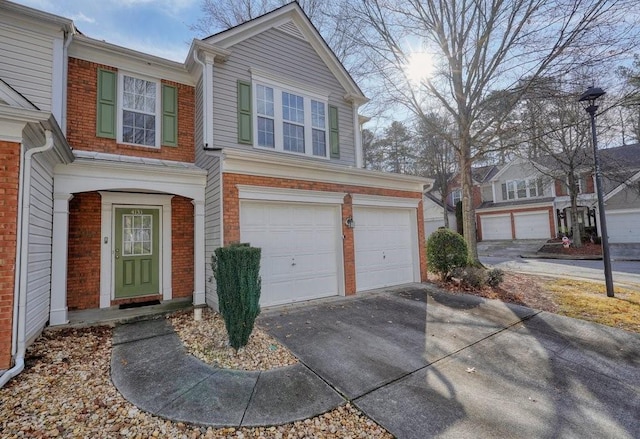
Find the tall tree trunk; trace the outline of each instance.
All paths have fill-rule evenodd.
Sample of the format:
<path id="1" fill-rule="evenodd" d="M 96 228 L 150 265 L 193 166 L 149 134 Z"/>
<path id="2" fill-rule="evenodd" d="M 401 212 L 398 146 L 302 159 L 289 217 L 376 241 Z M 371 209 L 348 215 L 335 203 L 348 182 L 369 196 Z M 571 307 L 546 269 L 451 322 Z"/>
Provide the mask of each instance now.
<path id="1" fill-rule="evenodd" d="M 464 238 L 467 245 L 469 264 L 476 266 L 481 265 L 478 257 L 477 246 L 476 226 L 475 219 L 475 208 L 473 201 L 472 189 L 473 185 L 471 169 L 472 161 L 470 157 L 470 149 L 467 138 L 461 140 L 461 149 L 460 162 L 462 181 L 462 202 L 463 222 Z"/>
<path id="2" fill-rule="evenodd" d="M 447 193 L 445 189 L 441 189 L 441 201 L 443 205 L 443 217 L 444 225 L 445 229 L 450 227 L 449 222 L 448 212 L 447 205 Z"/>
<path id="3" fill-rule="evenodd" d="M 574 175 L 571 172 L 568 177 L 569 181 L 569 188 L 571 208 L 570 210 L 571 214 L 571 220 L 573 235 L 572 233 L 573 243 L 574 247 L 578 248 L 582 246 L 582 239 L 580 227 L 580 223 L 578 221 L 577 201 L 578 195 L 578 185 Z"/>

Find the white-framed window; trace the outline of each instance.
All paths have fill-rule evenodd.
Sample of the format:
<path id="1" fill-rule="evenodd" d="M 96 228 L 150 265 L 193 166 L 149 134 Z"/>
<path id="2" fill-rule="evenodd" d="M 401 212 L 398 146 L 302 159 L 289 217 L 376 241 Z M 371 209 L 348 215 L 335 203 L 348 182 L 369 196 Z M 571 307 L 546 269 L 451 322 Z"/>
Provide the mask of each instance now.
<path id="1" fill-rule="evenodd" d="M 528 178 L 530 179 L 511 180 L 502 184 L 502 190 L 503 200 L 513 200 L 529 198 L 542 197 L 544 194 L 542 180 L 539 178 Z"/>
<path id="2" fill-rule="evenodd" d="M 255 109 L 254 120 L 254 147 L 265 148 L 288 153 L 297 154 L 329 159 L 328 136 L 328 105 L 327 98 L 309 93 L 297 88 L 279 85 L 269 81 L 254 79 L 253 84 L 253 92 Z"/>
<path id="3" fill-rule="evenodd" d="M 119 143 L 160 148 L 161 118 L 160 85 L 159 81 L 120 71 L 118 75 L 118 120 L 117 139 Z"/>
<path id="4" fill-rule="evenodd" d="M 462 200 L 462 196 L 461 189 L 456 189 L 451 192 L 451 201 L 453 206 L 456 206 L 458 202 Z"/>

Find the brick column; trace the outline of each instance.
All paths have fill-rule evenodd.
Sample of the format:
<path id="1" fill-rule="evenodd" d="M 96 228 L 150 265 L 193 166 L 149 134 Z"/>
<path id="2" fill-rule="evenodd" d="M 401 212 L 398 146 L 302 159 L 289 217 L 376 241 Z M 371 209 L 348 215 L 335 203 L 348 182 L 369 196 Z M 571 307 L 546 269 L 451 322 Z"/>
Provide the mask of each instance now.
<path id="1" fill-rule="evenodd" d="M 0 369 L 7 369 L 11 367 L 13 320 L 15 285 L 15 277 L 17 242 L 17 223 L 20 157 L 20 143 L 0 141 L 0 287 Z"/>
<path id="2" fill-rule="evenodd" d="M 343 244 L 344 265 L 345 287 L 345 295 L 354 295 L 356 292 L 356 279 L 355 258 L 354 229 L 347 227 L 346 222 L 347 218 L 353 217 L 352 198 L 350 194 L 346 194 L 342 207 L 342 222 Z"/>

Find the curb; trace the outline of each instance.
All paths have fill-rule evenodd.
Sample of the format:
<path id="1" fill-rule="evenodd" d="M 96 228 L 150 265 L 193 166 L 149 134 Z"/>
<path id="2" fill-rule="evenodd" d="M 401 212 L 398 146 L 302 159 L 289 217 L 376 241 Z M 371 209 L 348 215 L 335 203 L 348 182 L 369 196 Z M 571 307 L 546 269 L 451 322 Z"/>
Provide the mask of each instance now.
<path id="1" fill-rule="evenodd" d="M 530 254 L 521 254 L 520 257 L 527 259 L 548 259 L 571 260 L 601 260 L 604 258 L 600 255 L 569 255 L 550 253 L 532 253 Z"/>

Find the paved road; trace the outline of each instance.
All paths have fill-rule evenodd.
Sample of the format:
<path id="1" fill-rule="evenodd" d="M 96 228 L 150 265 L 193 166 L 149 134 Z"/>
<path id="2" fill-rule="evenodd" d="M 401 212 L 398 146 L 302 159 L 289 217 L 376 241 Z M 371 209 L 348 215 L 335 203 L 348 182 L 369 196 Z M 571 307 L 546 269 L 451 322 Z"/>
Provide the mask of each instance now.
<path id="1" fill-rule="evenodd" d="M 480 256 L 481 263 L 489 266 L 521 272 L 559 277 L 580 278 L 604 282 L 604 273 L 603 262 L 599 260 L 568 260 L 546 259 L 526 259 L 515 256 L 500 257 L 492 256 Z M 614 283 L 624 285 L 640 287 L 640 261 L 613 261 L 612 266 Z"/>
<path id="2" fill-rule="evenodd" d="M 306 306 L 275 309 L 264 313 L 259 319 L 261 325 L 294 353 L 308 368 L 399 439 L 504 437 L 523 438 L 639 438 L 640 431 L 640 335 L 474 296 L 446 294 L 429 285 L 414 285 L 394 292 L 374 293 Z"/>

